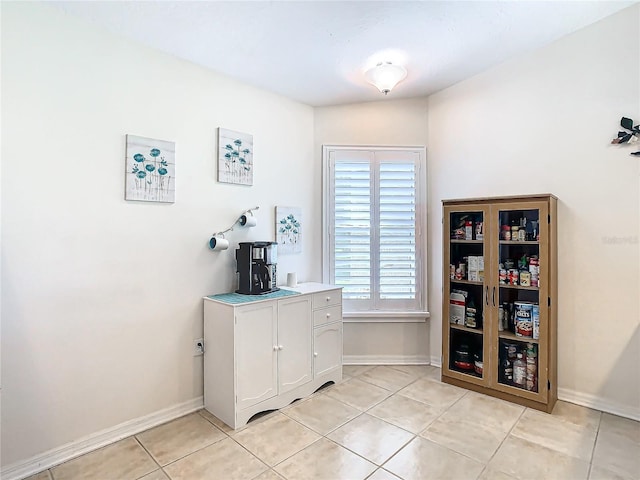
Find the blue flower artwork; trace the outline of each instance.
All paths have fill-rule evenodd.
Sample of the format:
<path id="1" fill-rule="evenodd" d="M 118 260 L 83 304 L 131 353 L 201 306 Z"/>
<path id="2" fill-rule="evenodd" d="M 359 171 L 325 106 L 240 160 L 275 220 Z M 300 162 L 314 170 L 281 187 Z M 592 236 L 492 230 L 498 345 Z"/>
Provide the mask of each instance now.
<path id="1" fill-rule="evenodd" d="M 126 161 L 125 200 L 133 200 L 171 203 L 175 203 L 175 143 L 167 141 L 153 139 L 131 135 L 126 135 Z"/>
<path id="2" fill-rule="evenodd" d="M 220 128 L 218 130 L 218 181 L 222 183 L 228 183 L 251 186 L 253 183 L 253 135 Z"/>
<path id="3" fill-rule="evenodd" d="M 276 206 L 276 240 L 278 244 L 278 253 L 300 253 L 302 250 L 302 223 L 301 219 L 302 213 L 300 208 L 294 207 L 284 207 Z"/>

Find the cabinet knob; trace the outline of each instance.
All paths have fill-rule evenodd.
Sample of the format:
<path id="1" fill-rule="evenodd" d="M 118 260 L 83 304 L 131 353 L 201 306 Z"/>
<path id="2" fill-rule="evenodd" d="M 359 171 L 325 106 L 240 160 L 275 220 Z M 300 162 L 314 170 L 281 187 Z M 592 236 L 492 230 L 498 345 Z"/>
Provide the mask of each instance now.
<path id="1" fill-rule="evenodd" d="M 326 296 L 326 300 L 328 303 L 331 299 L 331 298 L 329 295 L 327 298 Z"/>
<path id="2" fill-rule="evenodd" d="M 314 352 L 313 356 L 316 357 L 318 356 L 318 353 L 316 352 Z"/>
<path id="3" fill-rule="evenodd" d="M 331 316 L 330 312 L 329 314 L 328 312 L 326 315 L 327 318 L 330 318 Z"/>
<path id="4" fill-rule="evenodd" d="M 278 345 L 278 350 L 283 350 L 283 346 L 282 345 Z"/>
<path id="5" fill-rule="evenodd" d="M 274 351 L 277 351 L 278 350 L 278 346 L 276 345 L 274 345 L 273 348 Z"/>

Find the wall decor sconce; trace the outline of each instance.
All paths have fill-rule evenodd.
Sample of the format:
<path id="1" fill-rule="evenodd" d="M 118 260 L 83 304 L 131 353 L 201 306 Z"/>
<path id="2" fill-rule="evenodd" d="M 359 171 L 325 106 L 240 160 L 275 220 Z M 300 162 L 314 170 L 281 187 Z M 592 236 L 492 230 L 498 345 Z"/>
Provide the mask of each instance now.
<path id="1" fill-rule="evenodd" d="M 380 92 L 386 95 L 401 81 L 407 76 L 407 70 L 402 66 L 388 62 L 381 62 L 365 72 L 365 77 L 367 81 L 378 88 Z"/>
<path id="2" fill-rule="evenodd" d="M 633 125 L 633 120 L 626 117 L 622 117 L 620 123 L 621 127 L 628 131 L 619 131 L 617 137 L 610 142 L 613 144 L 621 144 L 626 143 L 630 144 L 638 141 L 640 137 L 640 125 Z M 631 152 L 630 154 L 636 156 L 640 156 L 640 150 L 635 152 Z"/>
<path id="3" fill-rule="evenodd" d="M 227 250 L 229 247 L 229 241 L 224 236 L 224 234 L 232 230 L 237 225 L 244 227 L 253 227 L 257 225 L 257 217 L 253 216 L 253 211 L 259 209 L 259 205 L 243 212 L 231 226 L 225 230 L 213 234 L 209 241 L 209 248 L 214 251 Z"/>

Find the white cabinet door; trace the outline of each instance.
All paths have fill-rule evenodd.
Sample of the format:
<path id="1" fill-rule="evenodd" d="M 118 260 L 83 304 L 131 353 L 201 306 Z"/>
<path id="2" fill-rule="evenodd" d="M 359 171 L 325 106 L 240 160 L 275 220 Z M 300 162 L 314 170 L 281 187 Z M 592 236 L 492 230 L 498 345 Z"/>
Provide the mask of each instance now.
<path id="1" fill-rule="evenodd" d="M 236 395 L 236 409 L 242 409 L 277 395 L 277 339 L 276 335 L 277 321 L 277 311 L 276 302 L 267 302 L 254 305 L 237 307 L 235 313 Z"/>
<path id="2" fill-rule="evenodd" d="M 278 377 L 279 393 L 282 394 L 310 381 L 312 377 L 312 319 L 311 298 L 308 294 L 292 298 L 279 300 L 278 325 Z"/>
<path id="3" fill-rule="evenodd" d="M 314 376 L 322 375 L 342 365 L 342 323 L 338 322 L 315 328 L 314 333 Z"/>

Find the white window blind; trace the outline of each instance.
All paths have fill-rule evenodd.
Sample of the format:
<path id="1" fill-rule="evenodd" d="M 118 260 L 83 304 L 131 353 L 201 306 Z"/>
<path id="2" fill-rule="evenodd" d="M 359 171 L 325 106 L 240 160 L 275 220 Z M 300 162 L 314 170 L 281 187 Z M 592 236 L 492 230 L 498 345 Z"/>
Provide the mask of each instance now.
<path id="1" fill-rule="evenodd" d="M 423 230 L 424 194 L 423 163 L 424 151 L 420 149 L 367 149 L 340 147 L 325 147 L 325 225 L 328 235 L 324 251 L 325 280 L 343 288 L 343 304 L 346 311 L 408 311 L 425 309 L 423 298 L 424 254 Z"/>

